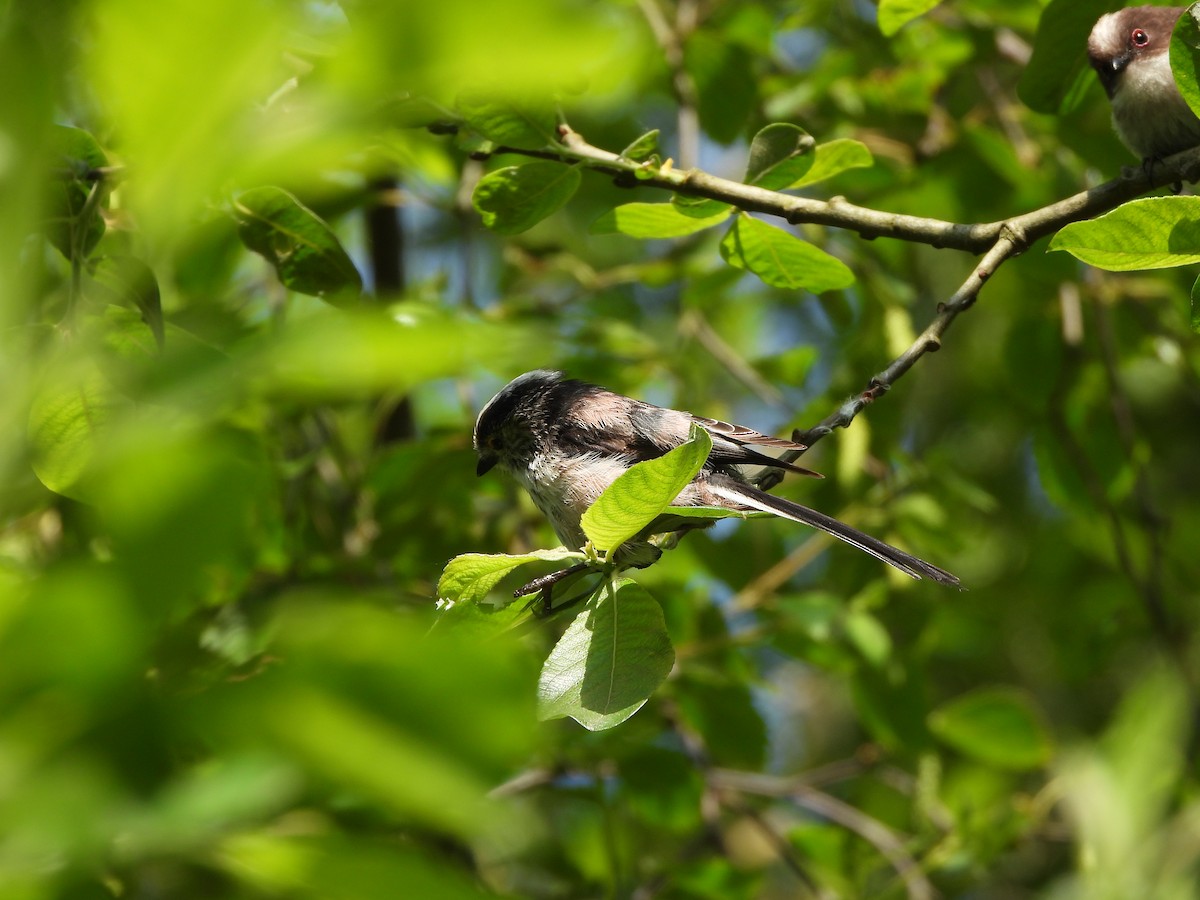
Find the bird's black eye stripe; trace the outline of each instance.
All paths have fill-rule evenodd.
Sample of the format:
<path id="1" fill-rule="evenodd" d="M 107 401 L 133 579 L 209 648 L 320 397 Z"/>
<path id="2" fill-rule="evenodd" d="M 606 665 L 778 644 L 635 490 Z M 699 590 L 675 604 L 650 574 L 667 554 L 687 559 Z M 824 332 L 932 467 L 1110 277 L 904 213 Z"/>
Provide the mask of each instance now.
<path id="1" fill-rule="evenodd" d="M 1144 47 L 1149 43 L 1150 38 L 1147 32 L 1140 28 L 1136 28 L 1131 32 L 1130 41 L 1131 45 L 1135 47 Z"/>

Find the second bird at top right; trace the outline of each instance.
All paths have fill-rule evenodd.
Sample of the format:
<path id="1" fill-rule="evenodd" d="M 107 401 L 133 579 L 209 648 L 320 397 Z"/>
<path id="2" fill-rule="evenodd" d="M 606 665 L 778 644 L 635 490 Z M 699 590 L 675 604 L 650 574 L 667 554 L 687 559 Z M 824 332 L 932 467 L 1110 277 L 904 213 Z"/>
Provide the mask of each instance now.
<path id="1" fill-rule="evenodd" d="M 1114 129 L 1124 144 L 1143 160 L 1159 159 L 1200 144 L 1200 121 L 1179 93 L 1170 67 L 1169 48 L 1173 28 L 1183 12 L 1183 7 L 1139 6 L 1127 8 L 1102 16 L 1093 28 L 1088 41 L 1088 56 L 1111 102 Z"/>

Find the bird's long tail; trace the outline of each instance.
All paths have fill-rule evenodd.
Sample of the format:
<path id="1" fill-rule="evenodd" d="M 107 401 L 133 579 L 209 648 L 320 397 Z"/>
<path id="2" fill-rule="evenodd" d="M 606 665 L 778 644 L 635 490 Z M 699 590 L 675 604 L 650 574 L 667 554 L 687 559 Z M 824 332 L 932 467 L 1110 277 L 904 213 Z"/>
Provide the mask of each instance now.
<path id="1" fill-rule="evenodd" d="M 956 576 L 823 513 L 782 498 L 769 494 L 724 475 L 715 475 L 709 478 L 709 486 L 717 495 L 735 504 L 766 512 L 819 529 L 877 558 L 916 579 L 926 577 L 943 584 L 958 586 L 960 582 Z"/>

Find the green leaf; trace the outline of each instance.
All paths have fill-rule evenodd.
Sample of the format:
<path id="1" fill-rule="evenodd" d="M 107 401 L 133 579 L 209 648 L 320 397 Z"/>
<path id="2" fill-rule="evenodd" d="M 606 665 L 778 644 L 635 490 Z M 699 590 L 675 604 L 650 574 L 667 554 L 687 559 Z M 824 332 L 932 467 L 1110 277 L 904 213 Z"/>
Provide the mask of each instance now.
<path id="1" fill-rule="evenodd" d="M 500 145 L 517 149 L 535 150 L 558 144 L 558 124 L 555 112 L 550 105 L 511 99 L 487 92 L 469 91 L 458 95 L 456 106 L 470 127 L 487 139 Z"/>
<path id="2" fill-rule="evenodd" d="M 463 602 L 477 602 L 485 597 L 499 581 L 516 569 L 532 562 L 545 561 L 583 560 L 584 554 L 564 548 L 557 548 L 552 550 L 540 550 L 518 555 L 468 553 L 456 557 L 448 562 L 438 582 L 437 593 L 439 598 Z"/>
<path id="3" fill-rule="evenodd" d="M 720 244 L 721 254 L 729 264 L 752 272 L 769 285 L 792 290 L 804 289 L 816 293 L 847 287 L 855 282 L 853 274 L 845 264 L 825 252 L 785 231 L 743 214 L 738 216 Z"/>
<path id="4" fill-rule="evenodd" d="M 806 132 L 797 126 L 785 123 L 775 123 L 762 128 L 754 137 L 750 149 L 747 168 L 744 178 L 744 183 L 772 190 L 780 190 L 802 179 L 814 163 L 813 149 L 816 141 Z"/>
<path id="5" fill-rule="evenodd" d="M 756 108 L 758 87 L 755 76 L 755 58 L 744 47 L 727 40 L 725 36 L 709 30 L 697 29 L 688 37 L 685 47 L 685 68 L 695 81 L 700 122 L 705 132 L 720 144 L 730 144 L 740 136 L 751 111 Z"/>
<path id="6" fill-rule="evenodd" d="M 165 339 L 165 325 L 162 310 L 160 293 L 156 277 L 152 269 L 141 260 L 131 256 L 114 255 L 104 257 L 98 261 L 93 274 L 95 284 L 110 294 L 113 302 L 120 305 L 131 305 L 137 308 L 143 321 L 153 334 L 159 349 L 163 347 Z"/>
<path id="7" fill-rule="evenodd" d="M 568 202 L 580 186 L 581 176 L 577 168 L 550 162 L 534 162 L 527 164 L 499 169 L 484 176 L 476 186 L 472 198 L 473 207 L 479 212 L 486 227 L 500 234 L 511 235 L 523 232 L 554 213 Z"/>
<path id="8" fill-rule="evenodd" d="M 893 646 L 890 635 L 876 617 L 864 610 L 850 610 L 844 615 L 843 626 L 850 642 L 869 663 L 878 667 L 884 665 L 891 656 Z"/>
<path id="9" fill-rule="evenodd" d="M 880 0 L 877 16 L 880 30 L 885 36 L 892 36 L 910 21 L 924 14 L 940 4 L 941 0 Z"/>
<path id="10" fill-rule="evenodd" d="M 625 148 L 619 155 L 626 159 L 640 162 L 649 159 L 659 151 L 659 141 L 660 133 L 659 129 L 654 129 L 643 134 Z"/>
<path id="11" fill-rule="evenodd" d="M 1053 237 L 1048 250 L 1062 250 L 1091 265 L 1112 271 L 1128 271 L 1182 266 L 1200 261 L 1200 196 L 1173 196 L 1149 198 L 1131 201 L 1100 217 L 1067 225 Z"/>
<path id="12" fill-rule="evenodd" d="M 850 139 L 837 139 L 816 146 L 811 166 L 805 174 L 794 182 L 784 186 L 785 190 L 803 187 L 829 179 L 847 170 L 858 168 L 867 168 L 874 165 L 874 157 L 864 143 Z"/>
<path id="13" fill-rule="evenodd" d="M 570 717 L 593 732 L 616 726 L 634 714 L 669 674 L 674 663 L 674 654 L 660 605 L 634 581 L 624 580 L 606 586 L 593 606 L 589 605 L 572 621 L 544 663 L 538 685 L 539 719 Z"/>
<path id="14" fill-rule="evenodd" d="M 52 378 L 39 390 L 32 403 L 29 415 L 29 436 L 32 452 L 32 467 L 39 480 L 51 491 L 77 499 L 86 499 L 85 478 L 90 472 L 102 437 L 110 433 L 112 422 L 118 413 L 129 408 L 130 404 L 116 392 L 97 370 L 89 367 L 77 377 Z"/>
<path id="15" fill-rule="evenodd" d="M 357 270 L 330 227 L 318 216 L 290 193 L 278 187 L 265 186 L 241 192 L 233 201 L 233 213 L 239 224 L 239 234 L 244 244 L 270 262 L 284 286 L 297 292 L 322 297 L 349 289 L 356 293 L 361 290 L 361 280 Z"/>
<path id="16" fill-rule="evenodd" d="M 620 475 L 583 514 L 581 524 L 586 535 L 598 549 L 612 551 L 637 534 L 665 510 L 702 467 L 711 449 L 712 443 L 708 433 L 698 426 L 692 425 L 689 440 L 660 457 L 636 464 Z"/>
<path id="17" fill-rule="evenodd" d="M 1191 309 L 1190 324 L 1191 328 L 1194 333 L 1200 333 L 1200 276 L 1193 284 L 1191 291 Z"/>
<path id="18" fill-rule="evenodd" d="M 1030 699 L 1024 693 L 1008 688 L 981 688 L 968 693 L 940 706 L 929 715 L 928 724 L 932 732 L 945 743 L 982 762 L 1006 769 L 1024 770 L 1046 765 L 1052 754 L 1052 742 L 1040 715 Z"/>
<path id="19" fill-rule="evenodd" d="M 468 836 L 501 814 L 486 798 L 478 774 L 406 729 L 401 722 L 391 721 L 380 713 L 336 692 L 338 685 L 288 685 L 263 713 L 264 722 L 255 726 L 266 729 L 310 770 L 367 796 L 384 809 L 430 823 L 452 833 Z M 305 728 L 296 728 L 296 722 L 305 722 Z"/>
<path id="20" fill-rule="evenodd" d="M 1035 111 L 1048 114 L 1063 114 L 1074 108 L 1085 93 L 1086 86 L 1096 81 L 1084 51 L 1090 31 L 1101 14 L 1122 5 L 1118 0 L 1053 0 L 1041 13 L 1031 58 L 1021 75 L 1018 85 L 1018 95 L 1023 102 Z"/>
<path id="21" fill-rule="evenodd" d="M 100 211 L 108 206 L 109 188 L 98 171 L 108 165 L 107 156 L 90 133 L 74 127 L 56 126 L 52 132 L 55 174 L 48 203 L 47 238 L 68 259 L 84 260 L 105 233 L 105 223 Z"/>
<path id="22" fill-rule="evenodd" d="M 589 231 L 594 234 L 620 233 L 640 239 L 661 239 L 685 236 L 719 224 L 727 219 L 732 211 L 729 207 L 717 214 L 700 218 L 680 212 L 672 203 L 654 203 L 634 202 L 619 206 L 602 215 L 592 223 Z"/>
<path id="23" fill-rule="evenodd" d="M 1178 90 L 1194 113 L 1200 114 L 1200 26 L 1196 17 L 1200 10 L 1190 6 L 1177 22 L 1170 42 L 1169 55 L 1171 67 Z"/>

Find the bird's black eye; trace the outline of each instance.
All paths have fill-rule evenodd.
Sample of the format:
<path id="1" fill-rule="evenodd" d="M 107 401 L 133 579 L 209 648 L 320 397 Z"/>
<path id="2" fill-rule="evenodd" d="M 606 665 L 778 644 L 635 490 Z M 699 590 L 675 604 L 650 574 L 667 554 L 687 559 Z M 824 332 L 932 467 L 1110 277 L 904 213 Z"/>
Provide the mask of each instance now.
<path id="1" fill-rule="evenodd" d="M 1150 41 L 1150 36 L 1146 31 L 1140 28 L 1135 28 L 1131 33 L 1130 40 L 1131 46 L 1139 48 L 1144 48 Z"/>

